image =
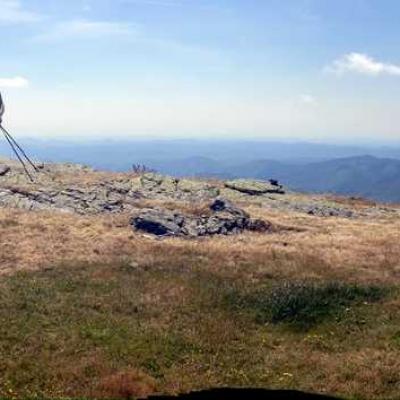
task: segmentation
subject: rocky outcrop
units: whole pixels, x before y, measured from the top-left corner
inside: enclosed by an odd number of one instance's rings
[[[191,215],[184,215],[178,212],[158,208],[152,209],[144,209],[139,214],[131,220],[131,225],[136,229],[159,236],[187,236],[194,237],[216,235],[226,235],[242,233],[244,230],[265,231],[271,230],[271,224],[264,221],[251,219],[249,215],[243,210],[233,205],[229,202],[223,199],[216,199],[210,206],[210,210],[213,212],[211,216],[203,215],[199,217]]]
[[[135,207],[132,203],[137,199],[142,198],[163,200],[168,199],[191,201],[200,201],[209,200],[217,197],[219,193],[218,189],[205,182],[185,179],[181,180],[153,173],[144,174],[138,178],[123,178],[111,180],[103,180],[86,184],[73,185],[63,184],[52,180],[50,174],[43,173],[36,175],[36,185],[18,184],[19,174],[24,177],[19,171],[14,171],[10,177],[6,176],[2,177],[4,181],[0,181],[0,206],[8,206],[32,210],[55,209],[68,212],[74,212],[82,214],[128,211]],[[79,168],[67,165],[62,167],[56,165],[51,171],[56,174],[68,173],[93,173],[93,170],[86,170],[83,166]],[[47,173],[51,167],[47,167]]]
[[[155,173],[145,173],[140,178],[141,185],[140,190],[146,197],[161,197],[159,198],[166,197],[177,199],[188,200],[192,199],[197,200],[205,200],[214,198],[219,195],[219,189],[205,182],[199,180],[179,179]]]
[[[275,200],[264,204],[266,206],[273,209],[285,210],[299,212],[318,217],[329,217],[354,218],[363,215],[358,211],[352,210],[339,204],[331,203],[327,203],[322,200],[319,201],[311,198],[306,202],[293,199],[283,199],[279,201]],[[364,209],[369,213],[373,212],[373,208],[369,209]]]
[[[163,209],[143,209],[138,216],[132,219],[131,224],[134,227],[138,230],[144,231],[159,236],[180,236],[188,233],[186,228],[184,227],[185,219],[183,215],[179,213]]]
[[[84,165],[68,164],[45,164],[35,176],[35,184],[30,183],[21,166],[17,161],[0,159],[0,207],[12,207],[30,210],[56,210],[84,214],[129,212],[136,213],[140,205],[137,199],[146,199],[160,201],[172,201],[184,204],[195,203],[203,204],[214,200],[221,196],[235,201],[241,199],[251,202],[260,202],[267,207],[299,212],[320,217],[332,216],[337,217],[354,218],[360,215],[360,210],[352,210],[338,203],[295,196],[292,192],[285,196],[278,195],[272,196],[267,195],[273,193],[285,193],[278,181],[263,181],[247,179],[238,179],[222,183],[193,179],[179,179],[150,172],[137,175],[98,172]],[[196,235],[208,234],[212,232],[229,232],[244,229],[240,217],[246,221],[246,229],[250,229],[251,225],[247,215],[242,215],[243,211],[225,202],[221,203],[217,200],[213,203],[212,216],[193,221],[186,215],[185,229]],[[370,215],[380,213],[380,208],[373,206],[362,211]]]
[[[51,188],[32,190],[25,190],[15,187],[6,188],[0,189],[0,206],[8,206],[30,210],[40,210],[55,209],[65,212],[73,212],[81,214],[92,214],[106,212],[118,212],[131,209],[132,207],[127,199],[136,200],[140,195],[135,192],[122,188],[118,185],[114,186],[106,183],[90,187]]]
[[[176,192],[179,180],[175,178],[166,176],[156,173],[146,173],[141,176],[140,180],[143,190],[147,192],[152,192],[162,194],[171,194]]]
[[[257,195],[261,195],[269,193],[283,194],[286,192],[281,185],[275,180],[265,181],[246,179],[235,179],[224,183],[226,188],[250,195],[256,196]]]
[[[184,196],[188,194],[191,197],[197,198],[202,200],[211,199],[218,197],[221,191],[216,187],[206,182],[186,179],[180,179],[177,186],[177,190],[180,194]]]
[[[342,208],[337,207],[325,206],[311,205],[307,205],[299,208],[300,210],[305,212],[310,215],[324,217],[335,217],[350,218],[354,216],[354,213],[350,210]]]

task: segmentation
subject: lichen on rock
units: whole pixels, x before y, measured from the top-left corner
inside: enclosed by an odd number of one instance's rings
[[[229,189],[241,192],[246,194],[255,196],[270,193],[284,194],[285,192],[282,186],[276,180],[266,181],[247,179],[237,179],[225,182],[225,187]]]

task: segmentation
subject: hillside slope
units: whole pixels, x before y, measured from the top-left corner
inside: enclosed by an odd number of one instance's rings
[[[296,389],[363,399],[377,398],[388,399],[398,397],[400,298],[398,289],[400,282],[400,208],[358,199],[293,193],[272,193],[274,185],[260,182],[229,183],[217,180],[180,180],[154,174],[135,175],[100,172],[73,165],[45,165],[34,184],[29,183],[15,164],[11,164],[11,171],[0,178],[0,298],[0,397],[74,397],[121,398],[159,393],[176,393],[211,387],[235,386]],[[162,236],[135,229],[131,224],[132,217],[146,210],[167,211],[186,218],[217,218],[209,206],[217,199],[229,199],[235,213],[268,223],[268,230],[239,230],[200,237],[180,236]],[[227,187],[251,189],[253,195]],[[218,218],[230,222],[230,216],[217,214]],[[254,194],[255,189],[268,192]]]
[[[263,161],[253,162],[232,168],[230,172],[235,176],[255,177],[263,179],[273,176],[280,180],[293,189],[308,192],[328,192],[340,194],[362,196],[380,201],[395,202],[400,202],[400,160],[386,159],[369,156],[361,156],[336,159],[322,162],[299,165],[293,165],[271,161]]]

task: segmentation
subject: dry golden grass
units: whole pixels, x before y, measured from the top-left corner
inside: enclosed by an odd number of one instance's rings
[[[325,277],[366,282],[375,281],[397,283],[400,278],[400,219],[358,219],[322,218],[287,212],[265,210],[259,207],[250,206],[246,209],[254,217],[265,219],[282,228],[275,233],[260,234],[250,233],[232,237],[215,237],[198,240],[174,239],[157,240],[133,231],[129,226],[130,215],[86,216],[48,212],[31,212],[9,209],[0,209],[0,269],[2,273],[11,273],[25,269],[36,270],[50,265],[74,261],[94,263],[132,259],[144,266],[154,265],[166,258],[177,262],[183,258],[197,257],[203,260],[204,268],[220,275],[252,274],[254,278],[266,275],[290,278]],[[155,205],[162,202],[148,201],[143,206]],[[187,211],[190,206],[184,203],[180,208]],[[172,201],[168,208],[178,208]],[[249,265],[253,265],[251,272],[247,270]],[[202,207],[197,207],[199,213],[203,212]]]
[[[327,200],[335,202],[335,203],[350,206],[353,208],[362,207],[372,207],[377,205],[376,201],[366,199],[361,197],[350,197],[335,195],[330,194],[325,196]]]
[[[91,395],[97,398],[116,399],[120,398],[124,399],[137,398],[144,398],[152,394],[156,391],[156,387],[155,380],[142,372],[132,369],[124,371],[121,371],[112,375],[104,377],[98,385],[98,388]]]

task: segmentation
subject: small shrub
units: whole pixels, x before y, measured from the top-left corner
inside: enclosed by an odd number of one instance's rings
[[[337,316],[345,308],[353,304],[364,302],[375,302],[383,298],[387,292],[387,288],[375,286],[362,286],[354,284],[349,284],[333,282],[324,283],[304,282],[287,282],[282,285],[275,287],[263,288],[243,296],[236,296],[236,307],[249,310],[254,314],[255,320],[259,323],[263,323],[270,322],[275,323],[286,322],[294,324],[299,327],[309,328],[327,318]],[[232,292],[229,300],[232,304]]]

